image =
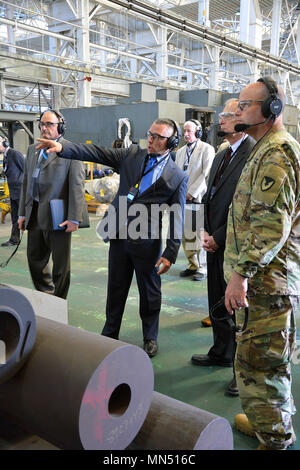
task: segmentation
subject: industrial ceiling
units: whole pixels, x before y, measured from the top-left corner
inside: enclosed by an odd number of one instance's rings
[[[298,105],[300,94],[299,76],[300,68],[298,51],[300,42],[298,1],[278,0],[209,0],[59,0],[55,1],[49,0],[0,0],[0,54],[1,60],[0,79],[0,99],[3,107],[12,110],[35,111],[52,103],[57,107],[71,107],[113,103],[120,97],[128,96],[129,83],[136,81],[151,83],[159,87],[183,89],[212,88],[235,94],[246,84],[261,74],[271,74],[284,86],[290,104]],[[240,13],[247,2],[256,10],[258,20],[251,24],[250,38],[242,39],[245,28]],[[274,24],[277,18],[278,53],[271,52],[274,47]],[[201,23],[201,9],[206,6],[208,12],[207,23]],[[261,41],[257,47],[257,38],[261,36]]]

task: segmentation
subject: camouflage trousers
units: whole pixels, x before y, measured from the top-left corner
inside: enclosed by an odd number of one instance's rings
[[[287,448],[295,439],[292,423],[292,416],[296,411],[291,391],[291,359],[294,351],[296,339],[296,331],[293,320],[287,328],[263,334],[253,335],[244,341],[240,338],[237,345],[235,364],[236,378],[242,406],[254,430],[259,441],[266,446],[279,450]],[[282,308],[284,315],[289,308],[291,317],[295,311],[296,303],[291,301],[292,297],[286,296],[273,296],[282,301],[278,303],[278,308]],[[256,311],[262,308],[258,298],[251,299],[251,308],[254,309],[257,300]]]

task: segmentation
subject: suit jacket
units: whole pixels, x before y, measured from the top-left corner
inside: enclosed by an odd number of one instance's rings
[[[209,173],[214,159],[215,153],[214,147],[198,139],[197,143],[192,153],[187,170],[188,175],[187,192],[193,196],[195,202],[201,202],[202,198],[206,191]],[[187,146],[185,145],[176,152],[176,164],[183,170],[184,166]]]
[[[167,204],[171,208],[169,230],[166,248],[162,255],[172,263],[175,263],[182,237],[184,217],[184,206],[186,195],[186,175],[182,172],[171,158],[168,159],[160,178],[134,200],[132,204],[128,204],[127,197],[129,191],[141,178],[144,165],[147,154],[147,150],[134,145],[127,148],[114,149],[85,144],[73,144],[69,143],[63,143],[63,151],[58,155],[64,158],[81,160],[99,163],[112,167],[120,174],[120,182],[118,191],[107,212],[100,223],[101,236],[106,241],[117,237],[121,238],[120,230],[127,225],[129,237],[126,232],[126,237],[133,253],[146,258],[153,258],[161,244],[162,212],[157,213],[154,209],[158,209],[159,205]],[[146,227],[141,227],[148,237],[135,239],[129,235],[130,222],[137,221],[137,210],[146,210]],[[107,231],[103,230],[106,224],[108,227]],[[151,235],[156,234],[155,240]],[[116,224],[111,223],[113,218]]]
[[[44,230],[52,229],[52,220],[50,208],[50,200],[55,199],[64,199],[67,203],[67,219],[72,220],[81,221],[84,204],[84,187],[85,173],[83,163],[75,161],[69,161],[58,158],[56,153],[50,153],[41,167],[39,177],[39,200],[37,216],[39,227]],[[29,146],[25,163],[25,169],[20,201],[19,208],[19,216],[25,216],[25,228],[27,227],[31,214],[33,205],[32,188],[32,179],[34,171],[37,166],[40,150],[36,150],[36,143]],[[67,141],[61,137],[60,141],[62,144]]]
[[[203,199],[204,205],[204,214],[205,230],[211,235],[219,246],[224,251],[226,239],[226,234],[228,210],[232,200],[235,190],[238,181],[243,168],[250,153],[256,142],[252,137],[248,136],[239,146],[233,159],[224,172],[222,177],[215,188],[214,194],[211,198],[211,192],[214,180],[226,152],[227,148],[217,154],[213,162],[210,173],[208,182],[207,191]],[[214,255],[207,252],[209,261],[209,255]]]
[[[22,183],[24,174],[24,156],[18,151],[11,148],[8,148],[4,156],[3,163],[8,184],[10,196],[11,199],[15,200],[19,200],[20,196]]]

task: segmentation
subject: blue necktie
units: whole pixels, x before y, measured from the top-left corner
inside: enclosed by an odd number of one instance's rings
[[[144,172],[147,173],[142,179],[139,190],[140,193],[144,192],[145,190],[149,188],[152,184],[153,171],[150,171],[157,162],[157,159],[158,158],[149,156],[149,158]]]

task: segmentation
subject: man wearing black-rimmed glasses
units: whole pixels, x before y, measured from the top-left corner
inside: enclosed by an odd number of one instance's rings
[[[84,179],[85,175],[83,163],[75,161],[60,160],[55,153],[47,154],[43,151],[37,151],[35,144],[29,146],[25,163],[25,169],[19,208],[19,229],[28,229],[27,256],[31,277],[34,285],[37,290],[63,298],[67,298],[70,282],[70,265],[71,233],[78,229],[78,224],[82,219],[82,213],[84,201]],[[40,115],[39,126],[42,138],[46,138],[53,142],[67,142],[62,136],[65,131],[65,123],[63,117],[58,111],[49,110]],[[62,224],[62,230],[53,230],[50,203],[54,199],[62,199],[66,201],[67,210],[66,219]],[[49,263],[50,256],[52,256],[53,265],[51,271]]]
[[[108,148],[85,144],[60,143],[42,139],[39,148],[44,147],[64,158],[101,163],[115,169],[120,175],[120,183],[118,192],[101,222],[97,233],[106,241],[110,241],[107,297],[106,308],[106,322],[102,331],[102,335],[118,339],[124,310],[133,275],[135,272],[139,291],[139,312],[142,322],[144,349],[150,357],[156,356],[158,349],[159,316],[161,307],[161,274],[165,273],[176,260],[181,241],[186,193],[186,175],[182,172],[171,158],[170,153],[178,145],[180,137],[180,129],[175,122],[169,119],[159,119],[154,121],[147,133],[147,150],[132,144],[129,148]],[[166,247],[162,253],[162,212],[158,211],[160,205],[169,210],[169,231],[166,242]],[[143,213],[143,218],[139,213]]]

